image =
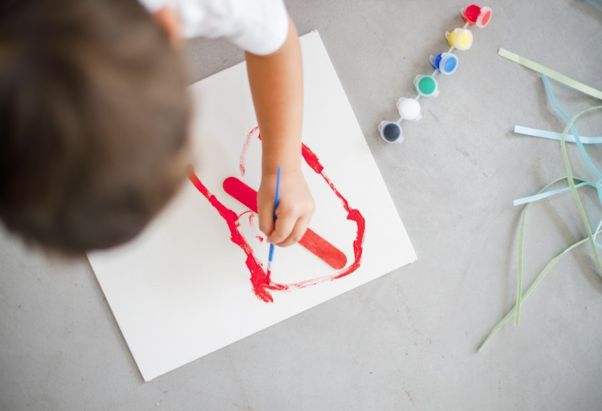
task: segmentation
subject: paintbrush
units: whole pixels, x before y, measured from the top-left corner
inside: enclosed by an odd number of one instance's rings
[[[274,225],[276,221],[276,211],[279,204],[280,190],[281,171],[281,167],[278,165],[277,170],[276,183],[274,201],[273,215]],[[267,267],[267,276],[268,282],[270,281],[271,267],[274,255],[275,247],[273,243],[270,243],[269,248],[268,260]]]

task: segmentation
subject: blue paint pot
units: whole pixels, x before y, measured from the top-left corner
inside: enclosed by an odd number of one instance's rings
[[[458,57],[452,53],[445,52],[439,53],[435,56],[431,56],[431,64],[433,68],[437,70],[441,73],[447,75],[453,74],[457,70],[458,64]]]

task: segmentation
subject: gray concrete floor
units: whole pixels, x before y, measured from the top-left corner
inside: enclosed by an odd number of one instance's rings
[[[561,126],[545,108],[542,88],[535,74],[495,55],[500,46],[546,64],[598,88],[602,88],[602,11],[581,0],[504,1],[492,4],[495,16],[489,28],[475,33],[475,46],[460,55],[461,65],[454,77],[441,79],[442,95],[425,103],[424,120],[406,127],[407,141],[398,147],[381,144],[374,129],[381,118],[393,118],[396,97],[412,94],[411,78],[428,70],[427,56],[444,48],[443,33],[461,24],[456,12],[468,3],[460,0],[420,1],[288,0],[288,6],[302,33],[318,28],[417,251],[420,261],[150,382],[143,383],[85,258],[65,262],[28,249],[4,232],[0,238],[0,410],[133,410],[137,409],[202,410],[587,410],[602,410],[602,282],[595,276],[590,251],[585,248],[565,257],[525,307],[521,327],[506,326],[482,354],[475,354],[475,347],[513,301],[515,229],[519,210],[511,206],[512,199],[531,193],[563,172],[557,143],[517,137],[509,132],[514,123],[554,130]],[[559,250],[582,236],[583,230],[568,196],[540,205],[529,226],[528,278]],[[186,47],[194,81],[241,61],[243,54],[225,43],[194,40]],[[595,101],[558,87],[560,99],[572,110],[593,105]],[[581,128],[584,135],[602,132],[601,115],[590,117]],[[599,217],[598,208],[591,206],[592,220]]]

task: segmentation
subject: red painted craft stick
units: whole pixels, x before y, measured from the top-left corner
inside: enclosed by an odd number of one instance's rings
[[[312,230],[308,228],[304,236],[299,240],[299,244],[325,262],[330,266],[336,269],[340,269],[346,266],[347,260],[346,255]],[[226,192],[251,210],[257,213],[257,192],[253,189],[237,178],[233,177],[227,177],[223,183],[223,187]]]

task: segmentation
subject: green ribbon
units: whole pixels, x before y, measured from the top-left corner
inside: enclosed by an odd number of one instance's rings
[[[501,48],[497,51],[499,55],[507,59],[517,63],[557,81],[569,87],[579,91],[585,94],[593,97],[602,100],[602,91],[601,91],[571,78],[550,68],[514,53],[503,48]]]
[[[549,183],[532,196],[533,202],[528,202],[521,212],[518,230],[516,296],[514,305],[492,329],[477,349],[479,353],[484,347],[499,331],[506,322],[514,316],[516,326],[519,322],[522,305],[537,288],[548,273],[564,255],[581,245],[589,242],[592,248],[598,275],[602,277],[602,262],[598,250],[599,245],[596,241],[597,236],[602,230],[602,220],[595,230],[592,229],[577,189],[583,187],[592,187],[598,191],[598,196],[602,205],[601,184],[582,178],[574,176],[572,165],[566,146],[568,131],[573,130],[574,138],[578,144],[580,138],[576,131],[574,124],[581,116],[602,109],[602,104],[582,111],[568,120],[560,138],[560,147],[566,176]],[[567,191],[566,188],[550,190],[555,185],[566,180],[580,217],[588,236],[572,244],[549,261],[545,266],[536,276],[532,284],[523,292],[524,277],[526,228],[528,211],[534,202],[545,197]],[[553,97],[545,76],[543,79],[549,99]],[[556,104],[556,100],[551,100]]]

